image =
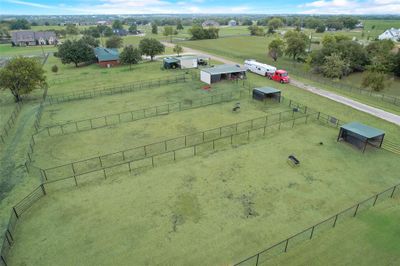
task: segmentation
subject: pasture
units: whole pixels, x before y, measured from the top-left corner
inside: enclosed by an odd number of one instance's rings
[[[210,132],[198,146],[189,144],[173,153],[165,145],[165,151],[146,154],[141,159],[152,161],[152,165],[137,166],[129,172],[126,158],[106,161],[107,167],[123,163],[115,168],[108,168],[105,181],[102,171],[88,174],[78,174],[76,187],[73,177],[45,185],[47,194],[22,215],[19,221],[9,259],[11,265],[129,264],[134,260],[137,264],[198,265],[232,264],[356,202],[397,183],[400,166],[396,155],[380,149],[367,149],[365,154],[347,144],[336,142],[338,129],[316,120],[315,111],[320,111],[333,115],[343,121],[359,121],[385,130],[388,138],[395,142],[400,142],[397,126],[289,85],[282,85],[250,73],[246,82],[222,82],[214,85],[207,91],[198,79],[198,71],[160,70],[161,62],[146,62],[133,66],[131,71],[126,65],[105,70],[95,65],[77,68],[60,64],[57,58],[50,56],[44,67],[50,84],[48,97],[124,84],[140,83],[141,80],[160,79],[182,75],[186,77],[184,82],[145,87],[136,90],[45,105],[43,111],[32,157],[32,167],[46,169],[94,157],[106,158],[111,153],[206,131]],[[13,180],[11,170],[1,184],[13,187],[1,203],[1,225],[5,226],[10,207],[38,183],[41,176],[39,172],[34,171]],[[22,138],[7,142],[7,152],[0,151],[4,161],[9,153],[23,155],[32,132],[29,128],[38,104],[33,102],[23,108],[16,130]],[[248,89],[256,86],[271,86],[281,89],[285,99],[281,104],[271,101],[262,104],[249,98]],[[309,107],[309,113],[295,113],[289,103],[289,99]],[[300,167],[292,168],[287,162],[287,156],[294,153],[301,161]],[[51,73],[50,69],[55,63],[60,67],[57,74]],[[49,178],[66,177],[56,171]],[[240,101],[240,113],[231,110]],[[236,123],[243,126],[238,133],[233,130]],[[10,158],[21,165],[22,156]],[[261,56],[261,44],[257,44],[257,52]],[[87,164],[85,170],[98,167]],[[239,58],[244,50],[231,58]],[[135,116],[138,110],[143,116]],[[64,128],[59,125],[70,123]]]

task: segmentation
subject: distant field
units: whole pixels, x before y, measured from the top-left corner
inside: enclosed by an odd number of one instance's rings
[[[42,56],[44,51],[45,53],[50,52],[56,51],[56,47],[52,45],[42,46],[43,47],[39,46],[17,47],[12,47],[11,44],[0,44],[0,57],[10,57],[19,55],[30,56],[28,55]]]
[[[288,253],[282,255],[273,260],[268,261],[268,265],[305,265],[309,266],[325,264],[328,260],[330,265],[400,265],[400,243],[398,239],[400,232],[397,221],[400,221],[400,196],[396,198],[387,200],[368,210],[360,213],[355,218],[351,218],[338,224],[335,229],[331,229],[318,234],[317,230],[312,241],[305,241],[298,246],[290,249]]]

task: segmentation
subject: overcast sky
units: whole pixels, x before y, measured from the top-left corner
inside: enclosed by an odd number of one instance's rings
[[[288,14],[292,13],[313,14],[400,14],[400,0],[357,0],[353,1],[343,0],[322,0],[318,1],[298,0],[273,1],[269,0],[194,0],[187,1],[175,0],[64,0],[0,0],[0,14],[106,14],[164,14],[185,13],[208,14],[222,13],[225,14],[233,13],[268,14]]]

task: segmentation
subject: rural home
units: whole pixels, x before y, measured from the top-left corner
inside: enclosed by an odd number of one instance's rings
[[[94,51],[98,65],[102,67],[106,67],[109,68],[113,66],[119,65],[119,53],[117,49],[106,48],[102,47],[97,47],[93,49],[95,50]]]
[[[51,31],[40,32],[28,31],[14,31],[13,33],[12,31],[12,36],[11,40],[13,46],[26,46],[47,45],[53,45],[58,43],[58,41],[55,33]]]
[[[399,41],[400,41],[400,29],[399,29],[392,28],[387,30],[378,36],[379,41],[380,40],[384,40],[389,39],[396,42]]]
[[[237,22],[234,20],[230,20],[228,23],[229,26],[237,26]]]
[[[210,84],[215,83],[222,80],[229,80],[244,79],[246,76],[246,68],[243,67],[239,65],[224,64],[209,68],[205,68],[201,70],[200,77],[201,81],[206,82],[204,83]]]
[[[113,33],[116,35],[121,36],[126,36],[128,35],[128,31],[124,29],[113,29]]]
[[[219,23],[213,20],[207,20],[202,23],[202,27],[219,27]]]

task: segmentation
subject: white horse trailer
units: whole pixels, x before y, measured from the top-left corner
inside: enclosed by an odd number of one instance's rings
[[[263,76],[267,76],[269,74],[273,75],[271,74],[275,73],[276,69],[276,67],[261,63],[254,60],[245,60],[244,65],[244,67],[248,70],[252,72]]]

